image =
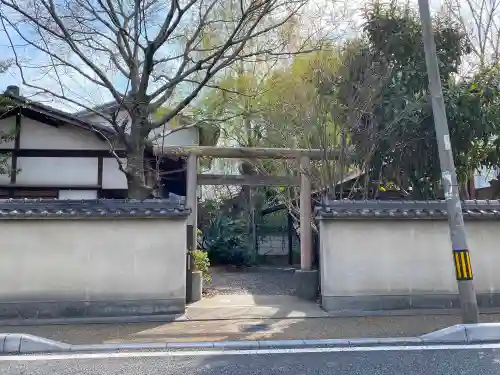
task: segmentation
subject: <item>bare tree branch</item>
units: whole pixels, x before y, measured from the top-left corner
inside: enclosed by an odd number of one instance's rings
[[[471,47],[475,60],[473,63],[477,63],[480,67],[484,67],[489,64],[499,62],[500,56],[500,0],[445,0],[444,6],[444,10],[452,19],[458,23],[464,32]]]
[[[194,100],[204,88],[217,86],[213,81],[218,75],[228,70],[234,63],[249,60],[271,62],[298,52],[291,47],[290,41],[282,37],[281,30],[302,16],[308,0],[171,0],[167,2],[156,0],[135,0],[126,2],[122,0],[0,0],[0,17],[24,85],[86,110],[105,119],[116,132],[126,149],[129,160],[122,169],[128,178],[130,197],[144,196],[144,170],[142,157],[145,145],[159,138],[158,134],[151,136],[152,130],[164,127]],[[88,87],[87,94],[92,97],[97,94],[111,96],[117,107],[112,113],[102,112],[73,88],[77,82]],[[162,142],[174,132],[199,126],[208,121],[197,121],[161,133]],[[160,107],[169,108],[160,116],[152,116]],[[41,77],[52,77],[56,83],[45,84]]]

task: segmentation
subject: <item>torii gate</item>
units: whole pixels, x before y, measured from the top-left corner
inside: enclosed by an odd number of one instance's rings
[[[301,269],[297,272],[298,278],[297,296],[307,299],[316,298],[318,278],[317,271],[312,269],[312,232],[311,183],[310,176],[311,160],[329,160],[336,159],[341,153],[335,150],[268,148],[235,147],[237,148],[201,146],[165,146],[155,148],[154,151],[156,156],[172,156],[187,157],[187,183],[186,206],[191,209],[187,225],[187,238],[188,250],[195,250],[197,243],[197,185],[226,185],[257,186],[300,186],[300,249]],[[297,160],[300,177],[280,176],[254,176],[197,174],[198,158],[210,158],[257,159],[266,159]]]

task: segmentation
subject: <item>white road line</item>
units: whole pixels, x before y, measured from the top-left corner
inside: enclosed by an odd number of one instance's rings
[[[92,359],[123,358],[134,358],[149,357],[153,358],[170,357],[183,357],[240,355],[279,354],[294,354],[317,353],[359,352],[396,351],[418,351],[441,350],[463,350],[500,349],[500,344],[495,343],[493,344],[459,345],[437,345],[415,346],[387,346],[365,347],[343,347],[321,348],[272,349],[236,350],[173,351],[153,352],[84,353],[60,354],[26,355],[0,356],[0,362],[25,361],[71,360]]]

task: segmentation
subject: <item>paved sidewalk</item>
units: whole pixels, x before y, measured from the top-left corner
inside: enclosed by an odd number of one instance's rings
[[[222,295],[206,298],[189,306],[185,315],[173,322],[159,323],[101,324],[18,326],[0,326],[0,333],[24,333],[73,344],[133,343],[180,342],[241,340],[257,340],[268,339],[275,340],[298,339],[326,339],[372,337],[402,337],[417,336],[460,323],[460,317],[456,315],[433,314],[412,316],[344,317],[330,317],[317,305],[288,295],[274,296],[248,295]],[[481,322],[500,322],[500,314],[482,314]]]
[[[353,318],[296,318],[274,319],[246,319],[199,321],[185,321],[166,323],[99,324],[68,325],[24,326],[0,327],[0,332],[17,333],[26,333],[72,344],[131,343],[183,342],[208,341],[245,340],[255,340],[270,339],[275,340],[298,339],[324,339],[372,337],[402,337],[417,336],[460,323],[459,315],[421,315],[416,316],[367,317]],[[500,322],[500,315],[482,315],[481,322]]]

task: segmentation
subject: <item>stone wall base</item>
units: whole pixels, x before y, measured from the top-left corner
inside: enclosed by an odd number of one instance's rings
[[[321,303],[323,309],[329,312],[367,312],[390,311],[417,309],[455,309],[460,308],[459,296],[455,294],[421,294],[419,295],[383,295],[361,296],[322,296]],[[477,298],[478,304],[480,308],[496,308],[500,307],[500,293],[477,294]]]
[[[184,298],[176,298],[174,299],[148,300],[92,301],[68,301],[46,302],[0,302],[0,320],[5,321],[20,321],[40,320],[55,321],[59,320],[96,321],[117,318],[125,321],[129,318],[141,318],[140,321],[147,321],[149,316],[153,319],[162,316],[164,317],[178,315],[184,313],[186,303]]]
[[[319,274],[318,270],[296,270],[294,273],[294,277],[296,285],[296,296],[302,299],[307,300],[317,300],[319,283]]]

